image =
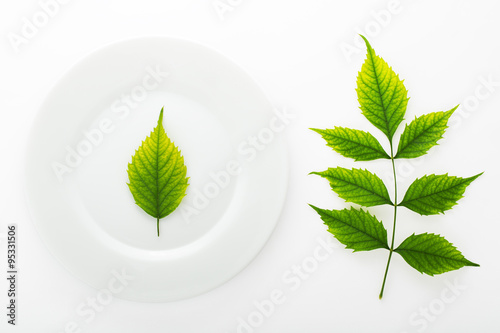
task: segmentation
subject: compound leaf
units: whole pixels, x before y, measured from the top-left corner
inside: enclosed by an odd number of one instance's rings
[[[159,237],[159,220],[165,217],[174,211],[179,205],[185,195],[188,184],[187,172],[183,157],[178,149],[166,134],[163,125],[163,107],[159,116],[158,123],[151,134],[145,139],[132,157],[132,163],[128,163],[128,170],[127,170],[129,181],[128,185],[136,203],[140,207],[148,214],[157,219],[157,231]]]
[[[365,41],[367,48],[367,57],[357,77],[357,90],[358,100],[363,114],[372,124],[378,128],[391,140],[397,128],[404,118],[408,102],[407,91],[399,77],[385,61],[377,55],[365,37],[361,36]]]
[[[425,234],[412,235],[403,241],[399,247],[394,250],[399,253],[408,264],[420,272],[431,276],[462,268],[465,266],[480,266],[468,260],[455,247],[442,236],[430,233],[423,233]]]
[[[318,175],[329,180],[332,190],[345,200],[351,202],[367,207],[385,204],[393,205],[386,187],[380,178],[374,174],[366,170],[358,169],[347,169],[340,167],[335,168],[329,168],[328,170],[321,172],[312,172],[311,174]]]
[[[382,158],[386,159],[390,159],[390,157],[385,151],[377,139],[370,133],[364,131],[340,127],[336,127],[333,129],[327,129],[323,130],[319,129],[311,129],[320,134],[327,142],[327,146],[331,147],[335,151],[346,157],[355,159],[355,161],[368,161]]]
[[[480,266],[465,258],[455,246],[439,235],[428,233],[410,236],[395,249],[394,244],[398,206],[404,206],[422,215],[440,214],[452,208],[463,195],[467,187],[483,173],[467,178],[432,174],[415,180],[409,187],[400,203],[391,200],[384,182],[376,175],[366,170],[336,167],[322,172],[311,172],[328,180],[333,191],[346,201],[368,207],[385,204],[394,206],[394,217],[392,237],[389,248],[387,231],[381,222],[366,210],[354,208],[339,210],[324,210],[311,205],[320,216],[330,233],[348,248],[357,251],[366,251],[381,248],[388,249],[389,253],[379,298],[383,297],[393,251],[399,253],[408,264],[420,272],[430,275],[440,274],[467,266]],[[390,146],[390,156],[384,149],[376,138],[368,132],[341,127],[330,129],[312,129],[323,137],[331,148],[343,156],[359,161],[367,161],[379,159],[391,159],[394,187],[394,197],[398,195],[398,185],[395,158],[414,158],[425,155],[442,138],[447,127],[449,119],[458,106],[448,111],[435,112],[418,117],[406,126],[400,138],[397,151],[395,151],[394,135],[405,116],[408,100],[408,92],[399,77],[385,61],[377,55],[365,37],[361,36],[365,42],[367,49],[367,56],[358,74],[356,91],[362,114],[388,138]]]
[[[438,144],[437,141],[441,139],[447,127],[448,120],[453,113],[458,107],[458,105],[449,111],[441,112],[436,112],[424,115],[417,118],[408,125],[406,125],[399,142],[398,151],[395,158],[414,158],[425,155],[429,149]]]
[[[422,215],[433,215],[441,213],[452,208],[463,195],[468,185],[483,173],[467,178],[463,178],[445,175],[428,175],[416,180],[411,184],[399,206],[404,206]]]
[[[380,248],[389,249],[387,238],[387,232],[382,223],[367,212],[362,210],[358,210],[352,207],[350,210],[346,209],[340,210],[326,210],[310,205],[319,214],[321,218],[328,227],[328,231],[334,235],[342,244],[346,245],[346,248],[354,250],[353,252],[360,251],[367,251]]]

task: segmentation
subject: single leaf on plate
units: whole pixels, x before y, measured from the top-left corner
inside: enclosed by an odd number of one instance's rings
[[[382,223],[367,212],[362,210],[358,210],[352,207],[350,210],[346,209],[340,210],[326,210],[310,205],[319,214],[321,218],[328,227],[328,231],[334,235],[337,239],[349,249],[356,251],[367,251],[380,248],[389,249],[387,238],[387,232]]]
[[[311,129],[320,134],[327,142],[327,146],[331,147],[335,151],[346,157],[355,159],[355,161],[368,161],[382,158],[389,159],[391,158],[385,151],[377,139],[371,134],[364,131],[340,127],[336,127],[333,129]]]
[[[179,205],[185,195],[188,184],[187,172],[183,157],[178,149],[166,134],[163,125],[163,107],[159,116],[158,123],[151,134],[145,139],[132,157],[132,163],[128,164],[128,173],[129,181],[128,185],[137,205],[143,209],[146,213],[157,219],[157,231],[159,237],[159,220],[165,217],[174,211]]]
[[[351,202],[368,207],[385,204],[393,205],[386,187],[380,178],[374,174],[366,170],[358,169],[347,169],[340,167],[335,168],[329,168],[328,170],[321,172],[313,172],[310,174],[315,174],[327,179],[330,183],[332,190],[345,200]]]
[[[404,118],[408,102],[407,91],[399,77],[385,61],[377,55],[365,37],[361,36],[365,41],[367,48],[367,57],[358,75],[357,82],[357,90],[358,100],[363,114],[372,124],[378,128],[391,140],[399,125]]]
[[[453,113],[458,107],[457,106],[448,111],[439,112],[435,112],[418,117],[408,125],[406,125],[400,139],[397,153],[395,158],[414,158],[425,155],[429,149],[438,144],[437,141],[441,139],[447,127],[448,120]]]
[[[432,276],[461,268],[465,266],[480,266],[468,260],[449,242],[442,236],[430,233],[423,233],[425,234],[412,235],[403,241],[399,247],[394,250],[399,253],[408,264],[420,272]]]
[[[428,175],[416,180],[411,184],[399,206],[404,206],[422,215],[432,215],[441,213],[452,208],[463,195],[468,185],[483,173],[467,178],[463,178],[445,175]]]

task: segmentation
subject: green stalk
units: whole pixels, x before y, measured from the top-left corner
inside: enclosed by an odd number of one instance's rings
[[[158,216],[157,221],[157,232],[158,238],[160,234],[159,229],[159,220],[160,220]]]
[[[379,295],[379,299],[382,299],[385,285],[388,272],[390,263],[394,249],[395,232],[396,228],[397,206],[397,181],[395,168],[395,164],[393,150],[392,139],[390,143],[391,153],[391,158],[393,171],[394,183],[394,189],[395,193],[394,200],[394,213],[393,228],[391,244],[389,251],[389,254],[382,285],[381,290]]]

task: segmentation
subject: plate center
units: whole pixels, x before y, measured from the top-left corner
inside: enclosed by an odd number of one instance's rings
[[[117,113],[116,109],[108,108],[98,112],[99,118],[94,121],[87,133],[94,133],[96,143],[99,136],[95,133],[103,119],[113,119],[113,130],[108,134],[104,134],[100,144],[95,147],[76,172],[76,184],[81,202],[97,227],[119,241],[134,247],[149,250],[167,250],[182,247],[195,241],[210,231],[221,218],[231,201],[236,181],[226,170],[226,162],[230,160],[234,150],[227,130],[211,111],[197,102],[178,94],[166,92],[152,92],[147,99],[126,115]],[[165,107],[163,124],[169,137],[181,151],[184,157],[190,184],[186,195],[177,210],[160,221],[160,238],[156,234],[156,219],[150,216],[137,206],[128,188],[127,166],[136,150],[156,125],[161,107]],[[90,135],[83,135],[83,139],[89,141]]]

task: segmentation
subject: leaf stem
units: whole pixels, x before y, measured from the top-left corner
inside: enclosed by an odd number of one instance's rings
[[[160,234],[159,227],[159,216],[157,219],[157,232],[158,238]]]
[[[379,299],[382,299],[385,285],[388,272],[390,263],[392,256],[393,251],[394,253],[394,245],[396,225],[397,211],[398,202],[397,197],[397,180],[396,176],[394,156],[393,150],[392,139],[390,143],[391,153],[391,158],[393,171],[394,185],[394,189],[395,193],[394,198],[394,213],[393,228],[391,244],[389,251],[389,254],[385,272],[381,289],[379,296]]]

